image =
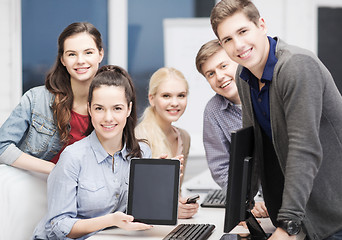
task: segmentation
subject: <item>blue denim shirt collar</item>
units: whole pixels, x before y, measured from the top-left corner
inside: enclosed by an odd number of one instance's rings
[[[97,162],[100,163],[106,159],[109,155],[103,147],[98,138],[94,129],[91,134],[89,136],[89,140],[91,144],[91,147],[95,155]],[[122,158],[125,162],[127,153],[126,147],[126,144],[125,143],[123,147],[120,151],[116,152],[121,155]]]

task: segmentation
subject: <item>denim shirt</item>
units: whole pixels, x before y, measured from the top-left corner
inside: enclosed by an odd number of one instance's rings
[[[62,152],[59,162],[50,174],[48,178],[48,211],[47,215],[37,226],[34,233],[34,239],[66,239],[76,221],[83,219],[87,219],[102,216],[117,211],[126,212],[130,158],[126,158],[127,151],[125,146],[113,156],[109,155],[102,146],[94,130],[89,136],[69,146]],[[140,143],[143,158],[151,158],[151,151],[147,144]],[[85,239],[96,232],[94,232],[78,239]]]
[[[31,89],[23,95],[19,103],[8,118],[0,128],[0,163],[4,163],[10,165],[24,152],[35,157],[46,160],[50,160],[58,153],[61,148],[60,137],[53,116],[52,105],[54,101],[54,95],[49,92],[44,86],[40,86]]]

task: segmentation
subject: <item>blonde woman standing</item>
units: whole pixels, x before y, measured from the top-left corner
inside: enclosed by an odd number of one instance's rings
[[[169,158],[177,157],[181,159],[183,158],[183,174],[184,174],[185,169],[190,146],[190,135],[183,129],[173,126],[172,122],[176,122],[181,117],[185,110],[187,105],[187,98],[189,90],[188,84],[183,74],[176,69],[164,67],[157,70],[152,76],[149,83],[149,88],[148,97],[150,105],[145,110],[140,122],[136,128],[136,134],[137,138],[146,139],[151,147],[152,153],[152,157],[159,158],[162,156]],[[180,197],[179,202],[179,218],[188,218],[194,215],[198,209],[198,204],[185,204],[186,200],[185,198]],[[182,183],[183,177],[182,175],[180,182]]]

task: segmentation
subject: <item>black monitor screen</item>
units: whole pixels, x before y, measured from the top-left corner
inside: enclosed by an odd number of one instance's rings
[[[248,181],[243,183],[243,179],[248,180],[248,171],[249,171],[246,167],[250,167],[254,146],[254,140],[253,127],[249,127],[247,128],[243,128],[236,131],[232,132],[231,136],[230,157],[229,167],[228,182],[226,201],[226,208],[225,219],[224,232],[228,233],[241,221],[245,218],[247,190],[249,188]],[[245,164],[245,176],[243,176],[244,170],[244,166]]]
[[[251,212],[253,197],[251,194],[251,180],[253,160],[254,142],[254,128],[251,126],[232,132],[231,139],[230,157],[227,192],[226,200],[224,233],[228,233],[241,221],[246,221],[250,234],[250,239],[267,239],[268,237],[263,230]]]

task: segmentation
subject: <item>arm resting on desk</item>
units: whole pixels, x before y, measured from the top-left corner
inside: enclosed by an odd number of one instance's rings
[[[128,215],[121,212],[115,212],[99,217],[87,219],[78,220],[73,226],[70,232],[66,237],[73,238],[78,238],[88,234],[108,227],[115,226],[127,230],[144,230],[152,228],[152,226],[143,223],[133,222],[134,218],[133,216]]]

